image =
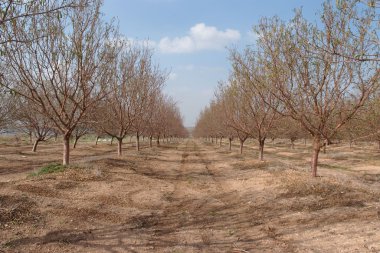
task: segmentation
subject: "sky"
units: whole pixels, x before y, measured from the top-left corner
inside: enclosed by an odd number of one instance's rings
[[[305,17],[313,22],[318,20],[323,0],[317,0],[104,0],[102,11],[107,19],[116,18],[119,25],[120,32],[128,39],[137,43],[147,43],[154,51],[154,60],[161,68],[170,72],[164,92],[174,98],[180,109],[184,119],[184,126],[189,127],[194,126],[200,112],[213,98],[215,89],[220,81],[226,80],[230,74],[229,48],[243,49],[248,45],[255,45],[255,35],[252,31],[253,26],[258,24],[259,20],[264,17],[278,16],[282,19],[287,20],[292,19],[295,8],[302,8]]]

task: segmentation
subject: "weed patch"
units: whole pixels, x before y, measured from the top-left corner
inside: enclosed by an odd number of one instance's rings
[[[39,169],[37,172],[31,173],[31,176],[38,176],[52,173],[61,172],[65,170],[66,168],[66,166],[57,163],[53,163],[45,166]]]

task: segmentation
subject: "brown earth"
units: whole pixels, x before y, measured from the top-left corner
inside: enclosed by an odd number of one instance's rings
[[[311,178],[306,170],[308,162],[308,147],[299,144],[294,151],[286,145],[268,144],[266,162],[257,161],[254,143],[245,149],[245,154],[239,156],[236,146],[232,152],[227,151],[227,144],[221,147],[190,139],[180,143],[164,144],[160,147],[151,149],[144,147],[138,154],[132,147],[126,148],[122,158],[115,157],[116,145],[81,143],[72,153],[73,166],[65,171],[40,176],[26,177],[29,173],[48,163],[59,161],[61,146],[54,143],[42,144],[38,153],[29,152],[30,145],[0,145],[0,252],[219,252],[380,252],[380,168],[379,153],[370,147],[350,149],[340,146],[329,148],[327,154],[321,154],[321,167],[318,178]]]

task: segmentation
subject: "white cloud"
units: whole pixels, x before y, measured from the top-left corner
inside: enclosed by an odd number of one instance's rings
[[[231,29],[227,29],[224,31],[219,30],[215,27],[211,26],[207,26],[203,23],[199,23],[192,27],[191,28],[187,36],[171,38],[165,37],[161,39],[158,45],[161,52],[166,53],[188,53],[201,50],[218,50],[222,49],[229,44],[235,42],[239,40],[241,36],[239,31]]]

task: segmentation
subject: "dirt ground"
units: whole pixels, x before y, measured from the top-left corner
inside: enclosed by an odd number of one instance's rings
[[[161,147],[150,149],[145,146],[138,154],[129,143],[125,148],[122,158],[115,156],[117,146],[102,142],[97,146],[89,142],[82,142],[77,149],[72,151],[72,167],[64,171],[33,177],[28,175],[42,166],[61,159],[61,145],[57,143],[42,143],[37,153],[32,153],[30,145],[0,143],[0,252],[241,252],[380,252],[380,153],[372,146],[357,146],[350,150],[345,144],[327,148],[326,154],[321,154],[320,177],[312,179],[307,171],[310,146],[298,143],[293,151],[287,143],[269,143],[266,147],[266,162],[256,161],[257,153],[254,142],[248,145],[240,156],[236,145],[230,153],[225,143],[222,147],[200,140],[189,139],[178,143],[163,143]]]

